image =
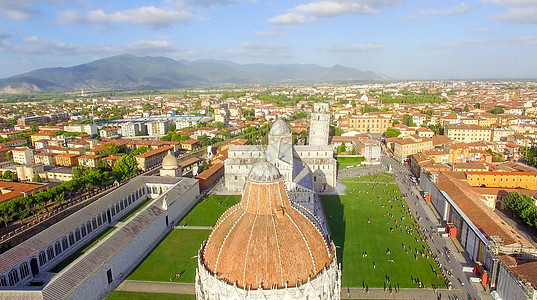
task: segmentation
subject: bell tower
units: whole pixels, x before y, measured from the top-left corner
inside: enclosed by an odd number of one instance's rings
[[[328,145],[329,134],[330,120],[329,108],[328,103],[314,103],[314,109],[311,115],[310,129],[309,136],[309,145]]]

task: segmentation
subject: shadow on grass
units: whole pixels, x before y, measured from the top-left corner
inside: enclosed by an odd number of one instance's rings
[[[346,223],[344,213],[344,207],[339,196],[324,196],[321,201],[329,227],[331,235],[331,238],[334,242],[336,246],[336,250],[338,261],[341,265],[342,271],[345,264],[343,263],[344,259],[345,231],[346,227]]]

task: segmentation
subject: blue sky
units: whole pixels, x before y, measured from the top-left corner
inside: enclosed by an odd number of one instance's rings
[[[341,65],[379,72],[400,79],[537,78],[537,0],[486,0],[464,1],[436,0],[170,0],[151,1],[37,0],[0,0],[0,78],[7,77],[40,68],[60,66],[67,67],[114,55],[128,53],[140,56],[164,56],[176,59],[196,60],[201,59],[224,59],[239,63],[264,63],[275,64],[312,63],[324,66]]]

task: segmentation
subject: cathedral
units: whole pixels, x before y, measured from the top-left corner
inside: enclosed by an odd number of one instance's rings
[[[336,184],[336,178],[337,166],[336,161],[333,157],[333,150],[328,143],[329,137],[330,116],[327,103],[315,103],[311,119],[309,137],[309,145],[299,145],[293,146],[291,132],[288,125],[282,120],[277,120],[273,125],[269,133],[268,146],[254,145],[231,145],[228,150],[228,157],[225,161],[225,185],[228,191],[244,191],[248,174],[255,163],[262,161],[267,161],[276,166],[282,176],[289,197],[293,202],[298,203],[306,208],[313,214],[317,214],[318,205],[316,205],[315,192],[332,191]]]
[[[317,218],[289,199],[284,183],[284,177],[275,165],[263,160],[252,166],[247,177],[241,202],[227,210],[217,222],[207,241],[202,244],[198,254],[198,266],[195,279],[196,297],[201,300],[294,299],[307,300],[305,299],[340,300],[341,274],[336,255],[336,247],[322,228]]]

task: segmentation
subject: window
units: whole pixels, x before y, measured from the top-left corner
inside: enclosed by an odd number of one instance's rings
[[[75,242],[74,236],[72,232],[70,232],[68,237],[69,239],[69,245],[72,246]]]
[[[52,246],[49,246],[47,250],[47,257],[49,261],[53,259],[55,255],[54,252],[54,250]]]
[[[18,273],[16,269],[12,269],[9,273],[8,278],[9,276],[9,285],[12,286],[19,282],[19,277]]]
[[[102,223],[101,215],[98,215],[97,218],[97,223],[99,227],[100,225],[101,227]]]
[[[20,267],[19,269],[21,276],[21,278],[26,278],[29,274],[29,268],[27,262],[23,262]]]
[[[62,246],[63,250],[66,250],[69,246],[67,237],[63,237],[62,240]]]
[[[43,266],[47,261],[45,253],[45,251],[40,251],[39,256],[39,262],[40,266]]]
[[[91,222],[89,220],[86,224],[86,229],[87,227],[88,234],[92,232],[93,228],[92,230]]]
[[[109,269],[107,271],[107,276],[108,284],[112,283],[113,279],[112,275],[112,271],[113,270]]]
[[[81,239],[80,230],[77,228],[75,231],[75,241],[77,242]]]
[[[4,275],[1,275],[0,278],[0,286],[7,286],[7,281]]]
[[[87,234],[86,226],[84,225],[82,225],[81,230],[81,234],[83,239]]]
[[[55,244],[54,248],[55,248],[56,255],[58,255],[62,252],[62,248],[60,242],[61,241],[57,241]]]
[[[93,228],[96,229],[98,227],[97,224],[96,218],[93,218],[92,221]]]

